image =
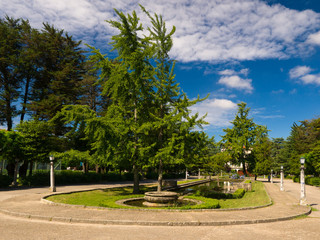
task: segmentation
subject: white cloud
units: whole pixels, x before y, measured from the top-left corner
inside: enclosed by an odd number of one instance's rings
[[[320,74],[308,74],[306,75],[301,77],[300,80],[305,84],[313,84],[320,85]]]
[[[297,66],[289,71],[290,78],[293,79],[297,79],[304,84],[311,84],[320,85],[320,73],[316,73],[312,74],[310,73],[314,70],[307,66]]]
[[[227,70],[219,71],[219,75],[225,75],[229,76],[232,75],[236,75],[237,74],[236,71],[229,69],[225,69]]]
[[[252,84],[251,85],[252,80],[250,79],[245,79],[241,78],[238,76],[227,76],[225,77],[221,77],[218,82],[220,84],[222,84],[230,88],[232,88],[240,90],[244,90],[249,93],[251,93],[253,89]]]
[[[219,80],[218,83],[226,86],[226,87],[235,89],[240,90],[244,90],[248,93],[251,93],[253,90],[252,84],[252,80],[251,79],[243,78],[237,75],[243,75],[247,76],[249,69],[242,69],[238,72],[234,71],[236,70],[229,69],[225,69],[227,70],[219,71],[219,75],[223,75],[222,76]]]
[[[307,42],[318,45],[320,45],[320,30],[319,32],[312,34],[310,34],[307,40]]]
[[[313,34],[319,29],[320,21],[320,14],[310,10],[300,11],[289,9],[279,4],[269,6],[265,1],[249,0],[199,0],[195,1],[185,0],[176,1],[162,0],[155,1],[143,0],[134,0],[130,1],[124,0],[54,0],[0,0],[0,16],[4,17],[6,13],[10,16],[28,18],[33,26],[41,28],[42,22],[47,22],[65,30],[76,37],[99,48],[106,48],[106,44],[115,31],[103,20],[115,18],[113,8],[126,12],[131,12],[134,8],[139,12],[138,2],[148,9],[163,15],[169,29],[173,24],[178,28],[174,37],[174,45],[171,55],[182,62],[197,61],[211,61],[250,60],[276,58],[280,59],[302,54],[307,54],[315,43],[319,43],[319,33]],[[146,22],[147,16],[139,13],[142,21]]]
[[[290,78],[292,79],[301,77],[311,72],[313,70],[310,67],[306,66],[298,66],[294,68],[289,71]]]
[[[205,119],[210,125],[206,127],[209,128],[225,127],[230,126],[230,122],[234,117],[234,115],[237,109],[237,104],[227,99],[218,99],[214,98],[216,99],[206,99],[206,100],[195,105],[190,108],[191,109],[193,114],[197,113],[198,111],[199,115],[200,116],[204,116],[206,113],[207,115]]]

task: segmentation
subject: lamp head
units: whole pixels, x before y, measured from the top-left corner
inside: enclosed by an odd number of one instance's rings
[[[49,158],[51,162],[54,161],[54,156],[52,155],[50,155]]]
[[[301,165],[304,165],[305,163],[305,158],[303,157],[301,157],[300,160]]]
[[[281,170],[283,170],[283,166],[281,166]]]

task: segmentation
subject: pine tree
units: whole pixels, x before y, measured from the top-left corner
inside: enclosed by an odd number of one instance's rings
[[[13,126],[13,119],[18,113],[15,102],[16,103],[19,97],[23,76],[22,77],[19,61],[21,54],[23,46],[21,39],[22,26],[21,19],[15,19],[7,17],[4,19],[0,19],[0,124],[6,123],[7,127],[7,130],[11,130]]]
[[[266,127],[258,125],[254,123],[252,118],[249,118],[249,114],[250,108],[246,108],[246,103],[243,102],[238,104],[238,111],[236,115],[234,120],[231,122],[233,126],[232,128],[223,129],[225,134],[222,138],[221,143],[223,148],[230,153],[232,157],[234,162],[238,164],[242,164],[243,168],[243,173],[246,174],[247,172],[246,164],[250,164],[247,160],[251,153],[254,147],[254,144],[265,136],[268,132]]]

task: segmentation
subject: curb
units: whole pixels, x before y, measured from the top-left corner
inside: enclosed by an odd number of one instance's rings
[[[159,221],[142,221],[120,220],[102,220],[82,219],[78,218],[58,217],[43,216],[26,214],[24,213],[11,212],[7,210],[1,209],[0,208],[0,212],[4,214],[16,217],[38,220],[50,221],[68,223],[85,223],[92,224],[115,225],[129,225],[152,226],[215,226],[238,225],[251,224],[264,223],[268,223],[282,221],[290,220],[298,217],[305,216],[309,215],[312,211],[309,205],[309,210],[302,214],[294,215],[286,217],[278,218],[263,219],[253,220],[237,220],[233,221],[207,222],[194,221],[186,222],[181,222]]]

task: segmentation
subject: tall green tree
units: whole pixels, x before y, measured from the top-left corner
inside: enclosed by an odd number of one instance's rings
[[[257,175],[268,175],[273,167],[273,162],[271,157],[272,151],[272,143],[267,136],[265,136],[255,143],[252,149],[252,154],[253,156],[251,157],[252,161],[253,159],[251,168],[253,173]]]
[[[126,143],[122,147],[124,156],[128,158],[133,167],[134,177],[134,193],[139,192],[139,170],[141,166],[141,161],[145,160],[144,154],[144,149],[141,143],[142,137],[141,128],[148,118],[148,108],[152,92],[152,68],[149,61],[152,56],[152,50],[149,46],[148,39],[139,37],[143,30],[135,11],[131,14],[126,15],[116,10],[115,11],[120,21],[108,21],[112,26],[118,30],[119,34],[112,36],[112,42],[113,50],[117,51],[118,56],[113,60],[105,58],[98,52],[96,56],[102,67],[102,78],[108,76],[108,80],[102,84],[104,94],[108,94],[112,100],[112,105],[110,110],[119,115],[117,126],[123,130],[120,141]]]
[[[249,164],[248,159],[254,147],[254,144],[264,136],[268,133],[266,127],[255,124],[252,118],[249,118],[249,114],[250,108],[246,108],[246,103],[243,102],[238,104],[238,111],[236,115],[234,120],[231,122],[233,126],[232,128],[224,129],[225,134],[222,138],[221,143],[223,148],[231,154],[233,161],[237,164],[242,164],[244,174],[248,173],[246,165]]]
[[[185,94],[181,94],[178,84],[175,80],[174,69],[175,61],[169,58],[169,53],[173,45],[172,36],[175,31],[175,26],[168,32],[161,15],[154,14],[153,17],[145,8],[140,6],[150,19],[151,25],[148,29],[149,33],[150,44],[153,51],[154,68],[153,83],[153,91],[154,89],[152,104],[148,110],[151,116],[149,127],[146,128],[148,133],[151,132],[152,139],[149,144],[153,146],[150,158],[158,166],[158,191],[162,191],[163,169],[163,165],[168,164],[179,163],[186,155],[188,149],[195,149],[188,155],[198,156],[196,152],[195,145],[192,147],[186,142],[191,139],[195,141],[199,139],[198,134],[189,132],[204,123],[203,119],[197,119],[197,115],[193,116],[189,116],[190,112],[188,108],[201,100],[190,101]]]
[[[4,19],[0,19],[0,112],[0,124],[7,124],[7,130],[11,130],[13,126],[13,119],[18,113],[16,106],[17,101],[20,95],[20,88],[22,83],[23,77],[19,63],[23,46],[21,39],[22,29],[22,25],[27,23],[25,22],[23,23],[21,19],[15,19],[7,17]]]
[[[5,134],[4,139],[5,137],[5,143],[2,147],[2,155],[8,162],[13,164],[8,164],[7,167],[8,175],[13,177],[13,185],[17,185],[17,180],[18,170],[20,163],[24,161],[25,156],[25,152],[23,148],[25,145],[25,139],[23,135],[21,133],[13,131],[7,131],[3,134]]]
[[[29,176],[32,176],[33,162],[47,162],[49,153],[57,148],[58,146],[56,138],[52,134],[52,125],[45,121],[31,120],[27,121],[24,121],[17,125],[16,130],[23,136],[25,145],[21,146],[24,153],[24,157],[23,162],[19,170],[19,177],[25,177],[27,172],[28,164],[29,166]]]
[[[27,107],[34,118],[40,120],[47,120],[52,118],[56,113],[62,109],[62,106],[76,103],[80,96],[81,92],[80,82],[81,82],[84,69],[83,63],[85,58],[83,54],[84,52],[80,47],[81,41],[76,41],[69,35],[62,30],[60,30],[48,24],[45,24],[39,35],[37,40],[38,42],[37,50],[40,54],[37,58],[37,64],[36,62],[37,72],[32,87],[29,104],[28,102]]]

